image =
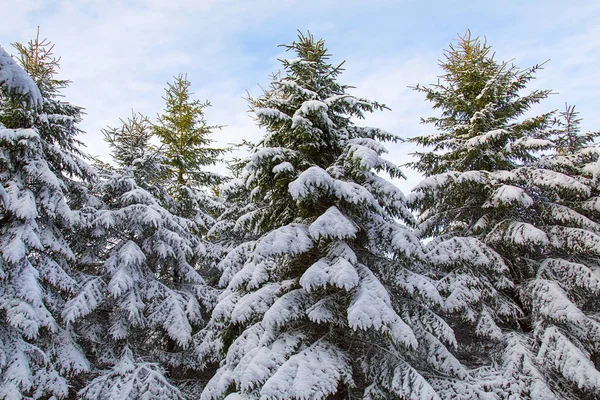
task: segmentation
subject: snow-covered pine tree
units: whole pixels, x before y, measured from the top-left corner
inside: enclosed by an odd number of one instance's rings
[[[58,100],[59,92],[68,82],[54,79],[59,63],[52,53],[53,46],[46,40],[39,40],[39,32],[37,37],[26,45],[16,45],[19,60],[26,73],[0,48],[0,58],[0,222],[0,399],[65,398],[69,393],[70,379],[90,369],[89,363],[76,341],[71,329],[60,316],[65,302],[77,288],[73,268],[75,256],[68,243],[79,214],[71,207],[78,207],[87,197],[81,184],[90,180],[93,174],[78,148],[79,143],[75,138],[80,132],[77,127],[82,109]]]
[[[457,330],[458,342],[465,350],[466,359],[486,363],[486,354],[475,349],[494,350],[490,343],[497,342],[499,351],[491,351],[492,359],[504,378],[494,386],[500,399],[572,399],[600,395],[600,374],[593,360],[597,360],[600,326],[593,305],[597,304],[600,282],[591,269],[597,265],[598,247],[598,224],[590,219],[593,188],[589,177],[573,176],[565,169],[553,168],[561,161],[554,156],[539,157],[539,149],[551,154],[568,152],[559,140],[551,141],[550,113],[526,119],[521,118],[529,109],[547,96],[549,91],[539,90],[523,95],[523,91],[540,66],[522,70],[503,62],[496,62],[489,46],[468,33],[447,51],[441,66],[445,73],[438,84],[426,87],[417,86],[441,113],[440,117],[424,119],[438,128],[438,133],[413,139],[417,143],[434,148],[429,152],[417,153],[418,159],[413,165],[427,177],[414,189],[410,203],[419,213],[419,231],[422,237],[433,237],[426,250],[427,259],[438,267],[441,277],[438,288],[446,297],[446,311],[460,315],[469,324]]]
[[[80,291],[66,305],[62,315],[65,320],[75,325],[96,369],[91,380],[79,393],[85,399],[105,399],[109,398],[130,399],[184,399],[183,395],[171,380],[177,380],[185,368],[182,353],[189,345],[193,332],[202,320],[203,302],[209,294],[203,279],[194,268],[195,260],[205,251],[201,241],[191,231],[199,229],[192,221],[175,215],[170,211],[176,203],[163,186],[165,172],[163,155],[149,143],[152,127],[142,115],[133,114],[119,129],[105,129],[105,136],[112,148],[116,166],[100,172],[100,181],[95,191],[100,201],[89,206],[97,209],[89,214],[86,249],[82,251],[80,262],[83,273],[79,275]]]
[[[273,76],[269,88],[258,98],[249,100],[251,110],[267,134],[253,149],[239,177],[221,188],[221,192],[230,201],[240,203],[239,216],[231,226],[244,240],[223,259],[221,285],[225,288],[195,351],[201,362],[221,361],[220,367],[203,391],[201,399],[329,399],[340,398],[393,399],[440,399],[428,380],[439,375],[462,378],[467,372],[446,348],[455,342],[452,331],[433,311],[442,301],[434,285],[411,259],[420,255],[421,245],[405,226],[396,222],[396,217],[412,223],[412,214],[406,209],[404,196],[395,186],[376,173],[385,172],[394,177],[402,176],[399,169],[381,156],[386,152],[380,141],[398,141],[396,137],[379,129],[356,126],[351,119],[386,107],[378,103],[350,95],[346,86],[336,82],[342,67],[330,64],[324,41],[301,34],[287,49],[296,53],[297,58],[282,60],[284,74]]]
[[[180,210],[179,215],[193,219],[202,229],[201,233],[205,233],[214,222],[214,218],[222,211],[222,206],[209,191],[224,181],[224,177],[216,173],[207,171],[206,167],[213,165],[219,161],[221,155],[225,153],[226,149],[210,147],[213,142],[210,136],[214,130],[221,126],[209,126],[204,119],[204,110],[211,103],[190,99],[193,94],[190,90],[191,83],[184,74],[179,74],[172,83],[168,83],[165,92],[165,109],[162,115],[158,115],[158,121],[154,128],[154,132],[160,139],[164,147],[165,160],[170,182],[169,189],[173,196],[178,199]]]

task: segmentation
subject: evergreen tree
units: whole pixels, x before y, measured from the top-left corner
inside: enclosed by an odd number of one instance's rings
[[[101,171],[99,184],[95,189],[99,201],[88,205],[96,210],[89,214],[86,249],[82,253],[80,262],[83,272],[79,277],[81,290],[65,306],[63,317],[75,325],[98,371],[80,392],[80,396],[87,399],[119,398],[124,399],[183,399],[183,395],[173,382],[180,378],[185,368],[182,354],[189,344],[194,330],[198,329],[210,291],[194,267],[196,261],[205,251],[203,244],[191,231],[199,229],[194,222],[171,213],[176,201],[169,196],[164,186],[165,162],[162,154],[149,143],[152,128],[144,117],[134,114],[120,128],[103,130],[111,148],[116,167]]]
[[[540,66],[523,70],[495,60],[489,46],[468,34],[459,38],[457,47],[451,46],[440,66],[446,72],[440,83],[426,87],[417,86],[441,113],[440,117],[424,119],[438,128],[438,133],[413,139],[417,143],[434,148],[430,152],[418,153],[414,166],[427,176],[414,190],[410,203],[419,214],[419,233],[433,239],[426,248],[426,257],[440,270],[439,288],[446,298],[446,310],[460,315],[468,324],[457,329],[459,343],[463,348],[464,358],[474,363],[495,362],[504,379],[495,381],[495,392],[500,399],[573,399],[600,395],[600,373],[592,361],[597,357],[600,327],[593,305],[597,304],[600,280],[591,272],[597,265],[598,225],[590,219],[591,212],[585,209],[594,190],[593,180],[583,175],[574,176],[565,168],[555,168],[565,162],[563,154],[571,152],[571,143],[590,143],[579,139],[573,119],[552,141],[551,113],[523,119],[525,113],[548,95],[549,91],[537,90],[525,95],[521,94]],[[539,149],[553,155],[540,158]],[[475,354],[477,348],[487,350]]]
[[[177,183],[183,186],[191,181],[203,186],[217,185],[221,181],[218,175],[204,171],[203,167],[215,164],[224,150],[208,147],[214,141],[208,137],[217,126],[209,126],[204,119],[204,109],[210,106],[209,101],[190,100],[193,94],[190,90],[191,82],[187,80],[187,75],[179,74],[173,83],[168,83],[164,98],[166,105],[164,113],[158,116],[158,123],[155,127],[155,132],[165,146],[165,152],[167,159],[167,163],[171,168],[171,172]]]
[[[381,156],[386,151],[380,141],[398,141],[396,137],[379,129],[356,126],[351,119],[363,117],[364,113],[384,109],[384,105],[347,94],[348,87],[337,82],[342,67],[330,64],[324,41],[300,33],[298,40],[285,48],[296,53],[297,58],[282,61],[285,72],[272,78],[269,89],[256,99],[249,99],[251,110],[267,133],[244,163],[239,177],[221,188],[222,195],[236,206],[228,222],[241,241],[221,262],[223,291],[206,329],[199,334],[195,351],[200,363],[221,362],[219,369],[204,389],[201,399],[236,398],[303,399],[350,398],[392,399],[396,398],[439,399],[431,384],[436,376],[465,377],[466,371],[445,347],[454,343],[453,331],[433,311],[442,301],[434,285],[411,259],[420,254],[420,244],[406,227],[396,222],[396,218],[413,221],[401,191],[376,173],[385,172],[394,177],[402,176],[399,169]]]
[[[111,156],[115,163],[122,168],[126,166],[131,166],[135,160],[140,160],[146,155],[158,152],[151,143],[151,139],[153,135],[152,129],[152,125],[148,118],[141,114],[135,113],[132,109],[132,116],[126,120],[121,119],[121,126],[117,128],[108,127],[102,130],[105,140],[109,145],[111,149]]]
[[[180,215],[193,219],[203,228],[202,234],[206,232],[214,222],[214,217],[222,211],[222,206],[205,190],[220,184],[224,179],[221,175],[205,170],[207,166],[214,165],[226,150],[210,147],[213,141],[209,136],[218,126],[208,126],[204,118],[204,110],[211,103],[190,99],[193,94],[190,90],[191,82],[187,80],[187,75],[179,74],[173,83],[168,83],[165,92],[165,98],[166,106],[163,114],[158,116],[158,121],[153,130],[164,146],[165,162],[168,167],[168,175],[171,182],[170,191],[178,200],[180,204]]]
[[[82,184],[91,180],[93,174],[78,148],[79,143],[75,138],[80,132],[76,125],[80,122],[81,109],[58,100],[59,92],[69,82],[54,80],[59,61],[52,54],[53,46],[46,40],[39,41],[39,36],[25,45],[15,45],[23,70],[0,48],[0,196],[0,355],[0,399],[63,398],[68,395],[71,378],[90,370],[90,364],[75,339],[72,329],[61,316],[65,302],[77,288],[74,269],[75,255],[69,243],[70,236],[81,218],[77,208],[88,198]]]

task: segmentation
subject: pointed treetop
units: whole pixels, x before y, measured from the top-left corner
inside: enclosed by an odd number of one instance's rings
[[[70,81],[57,79],[55,77],[59,70],[60,57],[56,58],[53,53],[55,45],[46,38],[40,40],[40,30],[38,26],[36,38],[28,41],[26,45],[19,43],[13,43],[14,48],[18,51],[17,59],[24,69],[33,79],[44,97],[52,97],[56,96],[59,90],[63,89],[69,85]]]
[[[412,138],[411,140],[425,146],[433,147],[434,152],[417,154],[420,159],[411,165],[428,176],[450,171],[511,169],[520,163],[533,161],[532,151],[543,150],[550,146],[550,141],[537,139],[546,139],[546,132],[552,113],[546,113],[530,118],[520,120],[532,107],[550,94],[550,90],[534,90],[527,94],[522,94],[528,83],[535,78],[535,74],[544,64],[522,70],[507,62],[496,61],[489,45],[468,31],[465,35],[459,36],[455,44],[451,44],[439,66],[445,73],[436,84],[413,87],[418,91],[425,93],[426,99],[433,103],[433,109],[441,109],[441,116],[422,119],[422,123],[430,123],[436,126],[439,133]],[[438,151],[444,154],[434,154]]]
[[[126,120],[120,119],[122,125],[118,128],[107,127],[101,130],[105,140],[109,145],[111,149],[111,155],[113,159],[119,167],[127,167],[132,165],[133,161],[143,156],[148,150],[152,150],[150,143],[152,135],[151,123],[147,117],[132,110],[131,115]]]
[[[579,113],[575,109],[575,105],[569,105],[565,102],[565,110],[560,112],[559,117],[555,121],[557,128],[553,132],[556,137],[555,142],[557,149],[558,155],[572,155],[581,150],[592,145],[596,137],[600,136],[600,131],[581,133],[580,123],[582,119],[578,117]]]
[[[154,131],[164,145],[167,164],[171,166],[173,175],[178,185],[185,185],[192,182],[201,186],[210,186],[221,182],[222,178],[217,175],[203,171],[203,167],[215,164],[226,150],[209,147],[213,141],[209,136],[215,128],[222,128],[218,126],[209,126],[204,118],[204,109],[212,104],[208,101],[203,102],[190,99],[194,92],[190,91],[191,83],[187,78],[187,74],[180,74],[174,78],[174,83],[168,83],[163,99],[166,103],[164,113],[158,116],[158,122],[154,127]]]

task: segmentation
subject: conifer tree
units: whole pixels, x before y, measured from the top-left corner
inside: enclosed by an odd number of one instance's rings
[[[599,280],[591,271],[597,266],[598,230],[585,207],[594,191],[593,181],[583,175],[575,176],[565,168],[558,168],[572,143],[590,143],[577,135],[573,120],[552,140],[551,113],[523,119],[524,114],[549,94],[548,90],[535,90],[526,95],[522,93],[540,66],[524,70],[495,59],[488,45],[468,33],[451,46],[440,65],[445,72],[438,84],[425,87],[416,86],[442,115],[422,121],[436,125],[437,133],[412,139],[417,143],[432,147],[432,151],[419,153],[414,165],[427,178],[412,191],[411,204],[419,214],[419,234],[434,239],[427,245],[426,256],[440,271],[439,289],[446,297],[446,310],[461,316],[469,324],[457,330],[459,343],[464,350],[462,356],[474,364],[494,363],[504,378],[492,386],[500,399],[573,399],[600,395],[600,375],[593,361],[597,355],[599,321],[592,310],[598,299]],[[539,149],[550,155],[540,159]],[[476,348],[487,350],[473,354]]]
[[[152,129],[152,125],[148,118],[140,113],[136,113],[132,110],[131,116],[126,120],[121,119],[121,126],[117,128],[108,127],[102,130],[104,136],[104,140],[108,143],[111,149],[111,156],[115,163],[122,168],[126,166],[131,166],[135,160],[141,159],[146,155],[155,153],[157,151],[151,143],[151,139],[153,135]]]
[[[209,126],[204,119],[204,110],[211,103],[191,99],[193,94],[190,90],[191,82],[187,80],[187,75],[179,74],[172,83],[168,83],[163,99],[166,103],[164,113],[158,116],[158,121],[153,130],[164,146],[165,162],[168,167],[167,173],[171,182],[170,191],[180,204],[180,215],[194,219],[198,225],[203,228],[203,234],[214,222],[213,218],[223,210],[221,206],[206,190],[214,187],[222,182],[224,178],[220,175],[206,170],[208,166],[214,165],[226,150],[211,147],[213,140],[209,137],[218,126]]]
[[[217,372],[204,389],[201,399],[308,399],[343,398],[398,399],[440,399],[432,385],[437,376],[464,377],[467,372],[446,347],[454,342],[452,331],[433,311],[442,301],[434,285],[412,260],[420,254],[420,244],[405,226],[395,222],[398,217],[410,224],[413,220],[401,191],[376,173],[385,172],[394,177],[402,176],[399,169],[381,156],[386,151],[380,141],[398,141],[397,137],[379,129],[356,126],[351,119],[386,107],[381,104],[350,95],[346,86],[336,82],[343,68],[330,64],[324,40],[315,40],[313,35],[302,35],[285,49],[296,53],[297,58],[281,60],[285,73],[273,76],[269,88],[258,98],[249,98],[250,107],[258,122],[267,132],[244,163],[239,177],[221,188],[226,200],[238,205],[229,216],[231,229],[243,240],[221,261],[223,291],[206,329],[200,333],[195,352],[200,363],[221,362]]]
[[[47,40],[40,40],[39,35],[26,45],[15,44],[21,66],[17,66],[4,51],[0,49],[0,171],[0,342],[0,398],[13,399],[48,398],[66,398],[72,378],[90,370],[90,365],[78,344],[71,328],[61,315],[65,303],[77,287],[74,267],[75,255],[68,241],[81,217],[77,209],[87,198],[83,184],[91,180],[93,172],[83,158],[76,137],[80,132],[77,125],[80,121],[81,109],[56,99],[68,82],[54,79],[59,63],[52,53],[53,47]]]
[[[81,290],[65,306],[63,317],[77,327],[96,369],[89,382],[79,393],[85,399],[121,398],[126,399],[184,399],[183,394],[174,384],[184,369],[182,352],[189,346],[193,330],[198,329],[210,291],[194,267],[196,259],[206,251],[198,237],[191,232],[198,229],[193,221],[174,215],[171,211],[176,203],[164,187],[165,163],[163,154],[149,143],[153,130],[145,117],[134,113],[120,128],[103,130],[111,148],[116,167],[100,171],[100,181],[94,191],[99,200],[88,205],[96,209],[89,214],[86,249],[82,251],[80,262],[84,273],[79,276]]]

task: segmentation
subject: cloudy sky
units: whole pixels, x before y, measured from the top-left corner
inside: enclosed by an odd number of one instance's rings
[[[599,99],[600,87],[600,2],[588,0],[554,1],[479,1],[373,0],[369,1],[289,0],[136,0],[124,1],[102,0],[0,0],[2,19],[0,26],[0,44],[10,53],[14,53],[10,43],[25,42],[34,37],[39,25],[43,36],[55,43],[55,54],[61,57],[61,77],[73,82],[65,94],[65,100],[85,108],[87,114],[81,126],[86,133],[81,137],[90,153],[108,160],[108,151],[99,130],[107,125],[115,126],[134,109],[152,117],[162,110],[164,87],[178,73],[187,73],[196,98],[211,101],[213,107],[206,112],[209,124],[227,126],[213,135],[219,144],[236,143],[242,139],[257,140],[262,134],[247,113],[246,94],[259,95],[261,86],[268,86],[268,76],[279,69],[278,58],[286,57],[279,44],[292,42],[299,30],[312,32],[315,36],[324,38],[335,63],[346,59],[346,71],[339,81],[357,87],[352,93],[388,104],[391,110],[368,117],[364,124],[379,127],[405,137],[428,132],[430,127],[419,125],[419,117],[432,114],[429,104],[408,87],[417,83],[434,83],[440,73],[437,64],[451,41],[468,29],[475,35],[486,37],[500,60],[512,60],[522,68],[549,60],[530,88],[550,88],[556,93],[534,112],[563,108],[565,101],[576,105],[582,116],[584,129],[600,129]],[[399,164],[405,163],[414,147],[402,144],[390,147],[389,158]],[[408,181],[397,183],[406,193],[419,180],[415,173],[407,171]]]

